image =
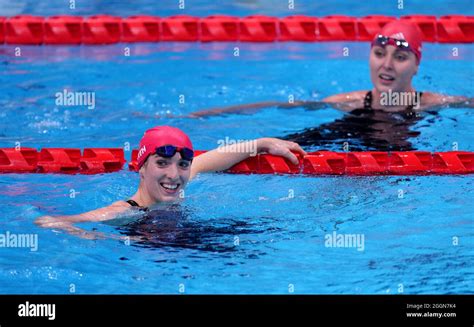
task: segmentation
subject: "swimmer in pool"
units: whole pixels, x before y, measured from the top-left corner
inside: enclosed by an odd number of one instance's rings
[[[295,153],[305,156],[305,152],[297,143],[271,138],[262,138],[251,141],[246,145],[240,144],[220,147],[195,157],[191,141],[185,133],[177,128],[166,126],[159,126],[147,130],[141,140],[137,159],[140,180],[137,192],[127,200],[120,200],[108,206],[77,215],[63,216],[44,216],[37,219],[35,223],[42,227],[60,229],[81,237],[93,239],[97,238],[97,234],[85,231],[73,224],[82,222],[111,220],[132,209],[146,211],[150,207],[157,204],[177,201],[182,190],[184,190],[188,182],[198,174],[204,172],[213,172],[226,170],[243,160],[257,153],[267,153],[283,157],[295,164],[299,163]]]
[[[373,84],[373,89],[369,91],[357,91],[329,96],[319,102],[313,101],[297,101],[293,103],[277,102],[266,102],[212,109],[193,113],[191,117],[204,117],[230,113],[244,113],[254,111],[262,108],[276,106],[281,108],[302,107],[309,109],[325,108],[329,105],[334,108],[349,112],[355,109],[382,110],[392,112],[399,112],[417,110],[437,109],[451,107],[474,107],[474,99],[460,96],[450,96],[434,93],[416,91],[412,85],[412,80],[418,71],[422,54],[422,37],[417,27],[412,23],[396,20],[385,25],[372,41],[369,60],[370,72],[370,77]]]
[[[474,99],[458,96],[450,96],[434,93],[417,91],[412,85],[412,80],[418,71],[422,55],[421,35],[415,25],[401,21],[394,21],[384,26],[372,41],[369,60],[370,72],[373,89],[369,91],[357,91],[329,96],[320,102],[308,101],[295,101],[294,103],[268,102],[234,106],[203,111],[192,113],[191,117],[205,117],[230,113],[249,113],[265,107],[275,107],[283,108],[302,107],[308,109],[318,109],[332,107],[346,112],[343,117],[332,122],[309,128],[279,138],[291,140],[308,149],[316,149],[362,151],[372,150],[385,151],[403,151],[416,150],[409,140],[421,133],[410,128],[428,114],[437,115],[436,109],[451,107],[474,107]]]

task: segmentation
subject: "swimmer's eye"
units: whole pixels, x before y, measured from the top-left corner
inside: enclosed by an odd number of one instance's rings
[[[163,159],[159,159],[161,160],[157,160],[156,163],[159,167],[166,167],[168,165],[168,161]]]
[[[377,58],[381,58],[385,55],[385,51],[379,48],[380,49],[376,49],[375,48],[374,53]]]
[[[397,53],[395,56],[395,59],[399,61],[404,61],[408,59],[408,56],[405,54],[401,53]]]
[[[192,162],[185,160],[183,160],[179,162],[179,166],[184,169],[186,169],[190,167],[191,163]]]

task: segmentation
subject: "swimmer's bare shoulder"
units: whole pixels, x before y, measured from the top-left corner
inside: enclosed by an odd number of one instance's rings
[[[325,99],[321,100],[326,103],[330,103],[332,107],[334,107],[337,109],[345,111],[350,111],[358,108],[362,108],[364,105],[364,99],[368,91],[354,91],[350,92],[333,95],[325,98]]]
[[[461,107],[470,108],[474,107],[474,102],[473,98],[469,98],[464,96],[453,96],[436,93],[428,92],[424,92],[421,101],[421,106],[420,110],[433,110],[447,108],[452,108]]]

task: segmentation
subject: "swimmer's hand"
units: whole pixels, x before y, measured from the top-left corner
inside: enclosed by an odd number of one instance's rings
[[[297,157],[293,152],[295,152],[303,157],[307,154],[297,143],[283,140],[275,138],[261,138],[257,140],[257,153],[266,153],[278,156],[281,156],[289,160],[292,164],[298,165],[299,161]]]
[[[303,156],[307,153],[296,143],[273,138],[260,138],[260,139],[242,142],[237,144],[222,146],[218,148],[202,154],[194,158],[191,169],[190,179],[194,178],[197,174],[205,172],[213,172],[224,171],[228,169],[242,161],[259,153],[266,153],[284,157],[297,166],[299,161],[295,153]]]

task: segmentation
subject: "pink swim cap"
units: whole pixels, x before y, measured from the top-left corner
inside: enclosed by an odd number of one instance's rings
[[[373,38],[375,39],[380,34],[384,36],[399,40],[403,40],[407,41],[412,51],[415,55],[419,64],[421,59],[422,43],[422,37],[421,33],[416,25],[410,22],[406,21],[395,20],[390,22],[384,26],[380,32]]]
[[[188,148],[194,150],[190,139],[184,132],[177,128],[168,126],[157,126],[147,130],[141,140],[138,155],[137,157],[138,165],[140,169],[150,154],[155,153],[156,148],[166,145],[172,145],[181,148]]]

